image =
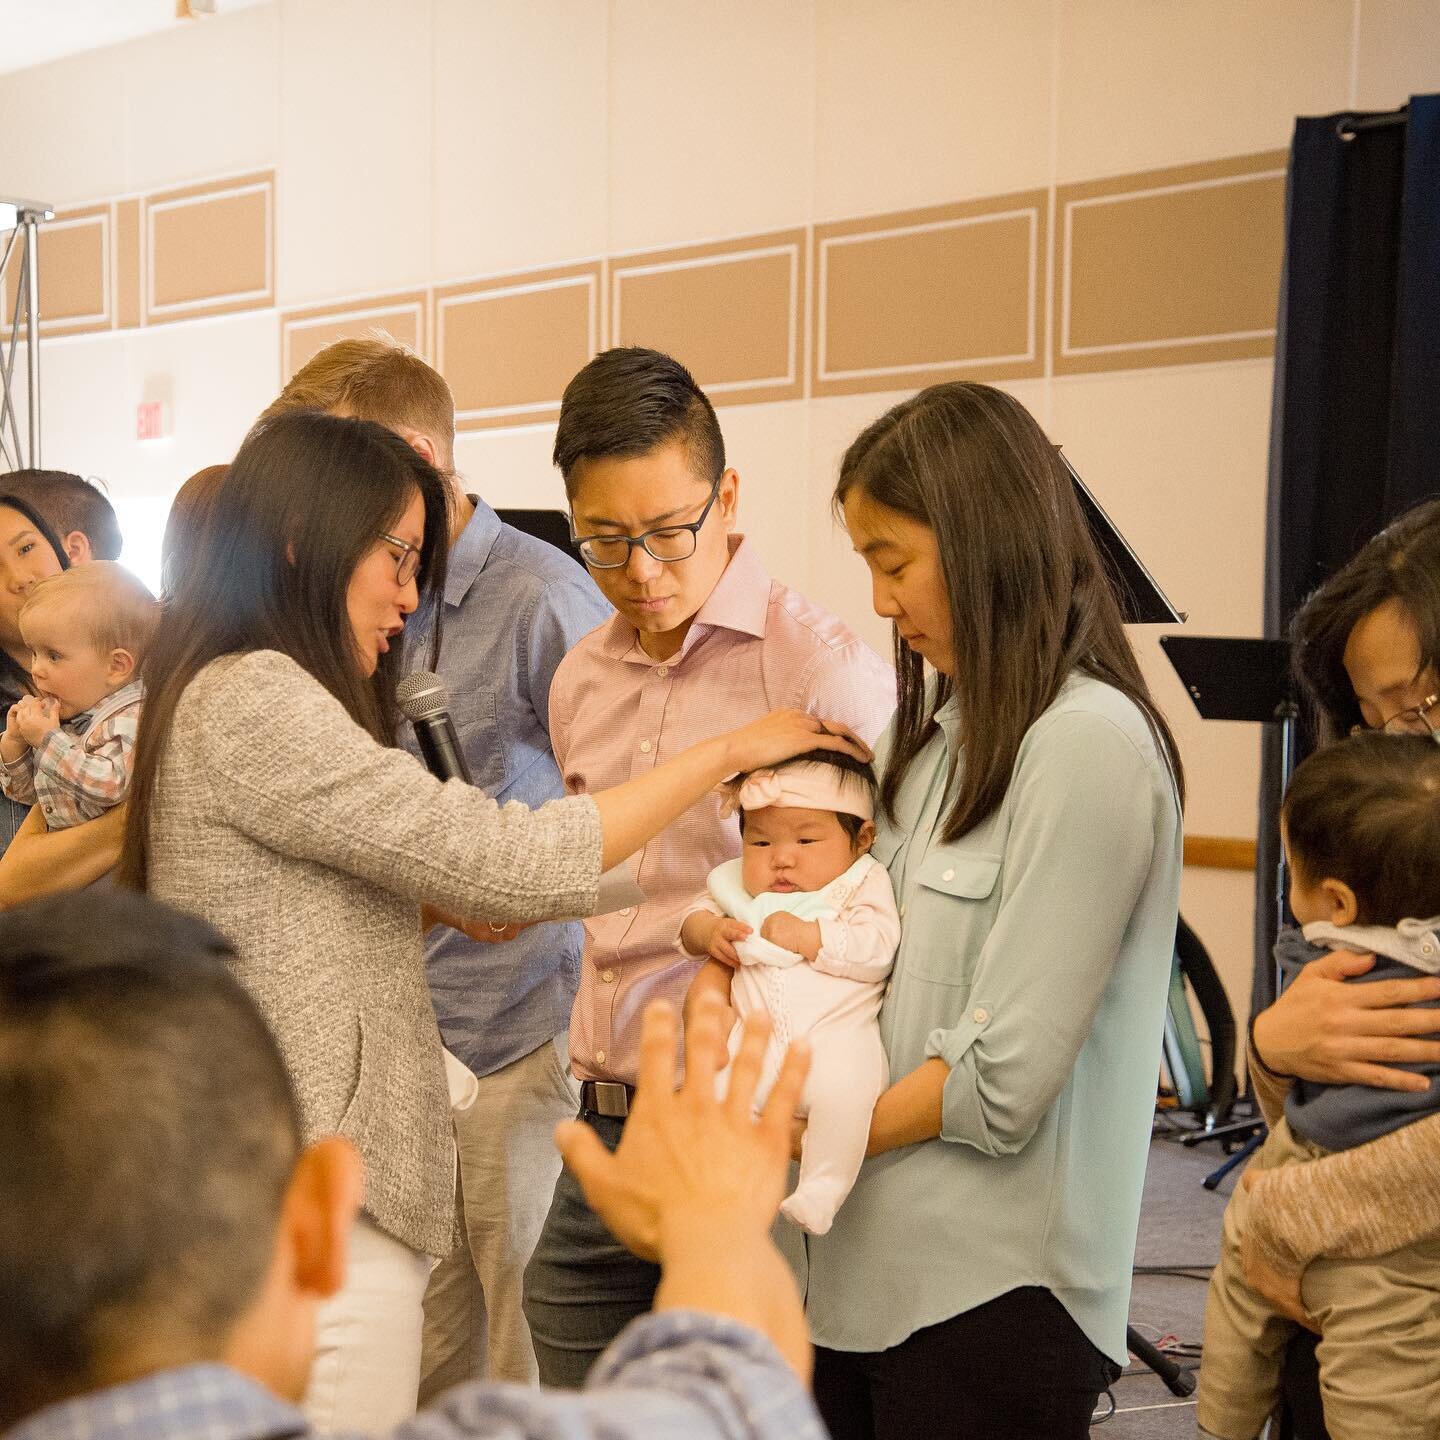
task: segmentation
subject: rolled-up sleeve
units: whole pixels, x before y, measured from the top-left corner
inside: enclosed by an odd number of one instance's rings
[[[1002,871],[1000,908],[978,959],[964,1014],[958,1024],[931,1032],[924,1052],[950,1066],[943,1096],[941,1137],[993,1155],[1012,1154],[1026,1145],[1066,1084],[1093,1022],[1154,856],[1156,825],[1153,763],[1117,725],[1093,712],[1061,712],[1036,727],[1024,742],[1007,803],[1014,806]]]
[[[601,1358],[581,1392],[540,1391],[517,1385],[464,1385],[452,1391],[440,1404],[394,1432],[395,1440],[589,1440],[650,1440],[665,1436],[683,1436],[687,1440],[825,1440],[825,1434],[811,1397],[766,1337],[732,1321],[696,1312],[671,1311],[633,1321]]]

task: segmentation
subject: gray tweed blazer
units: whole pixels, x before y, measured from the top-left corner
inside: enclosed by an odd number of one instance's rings
[[[223,657],[205,668],[184,691],[158,774],[149,835],[149,890],[155,897],[208,919],[237,946],[237,970],[275,1032],[299,1097],[305,1140],[337,1131],[357,1144],[366,1164],[365,1210],[379,1226],[415,1250],[442,1257],[452,1247],[453,1143],[441,1047],[425,976],[418,911],[422,899],[450,913],[517,922],[588,914],[595,906],[602,849],[598,811],[586,796],[558,800],[532,811],[513,803],[502,808],[478,789],[433,778],[410,754],[376,744],[309,673],[277,651]]]

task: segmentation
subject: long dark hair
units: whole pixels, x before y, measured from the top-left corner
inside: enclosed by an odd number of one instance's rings
[[[1388,601],[1397,600],[1418,632],[1421,672],[1430,667],[1440,674],[1440,500],[1432,500],[1412,508],[1373,538],[1353,558],[1308,597],[1292,621],[1292,663],[1300,688],[1309,701],[1317,730],[1324,741],[1336,740],[1364,721],[1343,660],[1351,632],[1363,618]]]
[[[875,420],[845,452],[834,498],[837,513],[855,492],[930,528],[936,536],[947,597],[956,674],[927,687],[922,657],[894,634],[898,695],[894,742],[881,784],[881,806],[891,821],[904,774],[934,732],[936,712],[955,694],[965,748],[965,768],[943,831],[946,842],[962,837],[995,811],[1006,792],[1024,733],[1054,701],[1068,674],[1077,670],[1113,686],[1142,709],[1184,804],[1183,768],[1174,738],[1149,691],[1124,632],[1119,604],[1057,451],[1028,412],[1006,393],[980,384],[957,382],[928,388]]]
[[[0,504],[22,513],[53,552],[62,570],[70,569],[70,562],[62,544],[53,528],[30,501],[12,493],[0,493]],[[0,696],[33,693],[29,673],[4,649],[0,647]],[[5,478],[0,478],[0,491],[6,482]]]
[[[425,507],[424,537],[418,581],[422,591],[443,591],[447,536],[446,492],[442,476],[402,439],[378,424],[299,410],[253,428],[206,505],[201,525],[186,540],[186,558],[145,662],[147,701],[138,741],[120,875],[124,884],[145,887],[148,838],[160,759],[168,746],[177,706],[186,687],[204,667],[222,656],[268,649],[284,653],[315,677],[380,744],[395,743],[394,689],[400,646],[383,655],[374,677],[364,675],[348,619],[347,592],[354,570],[382,534],[393,527],[417,490]]]

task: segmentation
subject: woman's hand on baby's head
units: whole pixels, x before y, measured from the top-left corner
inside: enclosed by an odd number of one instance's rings
[[[845,725],[795,710],[775,710],[760,719],[721,738],[726,748],[729,773],[744,772],[779,763],[811,750],[820,749],[840,751],[862,760],[874,758],[870,747]]]

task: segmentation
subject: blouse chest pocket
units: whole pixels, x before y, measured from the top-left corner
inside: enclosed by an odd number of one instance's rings
[[[991,927],[998,902],[997,887],[1002,862],[999,856],[942,846],[931,851],[920,864],[902,916],[903,971],[924,980],[949,985],[969,985],[976,960]]]

